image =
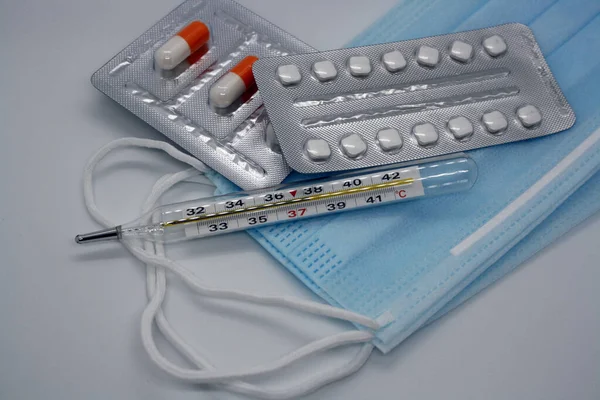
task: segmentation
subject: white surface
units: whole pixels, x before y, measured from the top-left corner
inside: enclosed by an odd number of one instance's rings
[[[364,56],[353,56],[349,58],[348,65],[350,72],[353,76],[359,77],[363,77],[368,76],[371,72],[371,64],[369,58]]]
[[[229,72],[222,76],[211,88],[209,92],[209,102],[216,107],[223,108],[229,107],[235,101],[247,90],[244,82],[240,76],[232,72]]]
[[[1,54],[19,55],[19,62],[7,64],[0,77],[0,117],[4,142],[0,149],[0,177],[4,193],[0,198],[0,236],[4,256],[0,284],[0,399],[155,399],[184,400],[239,398],[217,391],[179,383],[165,376],[150,363],[140,344],[139,319],[145,301],[143,268],[118,245],[78,246],[73,241],[74,234],[97,228],[84,210],[80,185],[82,167],[94,151],[112,139],[133,136],[161,139],[161,135],[95,90],[88,81],[94,71],[177,4],[176,0],[70,1],[27,0],[18,2],[0,1]],[[450,315],[420,331],[386,356],[376,353],[359,373],[314,394],[309,399],[596,399],[600,397],[600,323],[599,302],[600,216],[596,216],[528,263]],[[267,317],[258,318],[255,308],[230,303],[206,301],[194,296],[176,280],[171,278],[166,313],[185,337],[208,351],[220,367],[242,367],[273,358],[313,338],[348,327],[277,310],[266,310]],[[315,298],[244,233],[169,247],[168,254],[193,268],[206,281],[220,286]],[[338,48],[388,9],[396,1],[320,0],[289,1],[273,0],[245,0],[241,2],[319,49]],[[125,151],[108,159],[98,178],[99,203],[117,222],[132,218],[156,177],[182,167],[151,151],[146,154]],[[190,183],[170,198],[208,194]],[[301,373],[330,359],[318,358]],[[338,362],[344,354],[334,353]]]
[[[316,77],[321,81],[328,81],[335,78],[337,75],[337,70],[334,65],[331,61],[326,60],[324,61],[320,61],[313,64],[313,71]]]
[[[283,85],[291,85],[299,83],[301,80],[301,75],[299,70],[296,65],[284,65],[278,67],[277,71],[278,77],[280,81]]]
[[[176,34],[157,50],[154,55],[155,65],[162,70],[170,70],[174,68],[178,65],[192,53],[186,40]]]
[[[495,134],[503,131],[508,127],[508,122],[504,114],[499,111],[490,111],[492,112],[485,113],[482,118],[482,121],[489,132]]]

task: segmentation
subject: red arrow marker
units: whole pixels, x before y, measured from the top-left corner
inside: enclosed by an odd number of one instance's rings
[[[292,190],[289,192],[294,198],[297,192],[297,190]]]

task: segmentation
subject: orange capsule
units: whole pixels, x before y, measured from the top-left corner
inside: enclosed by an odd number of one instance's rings
[[[155,65],[158,69],[165,70],[170,70],[174,68],[208,42],[210,38],[210,32],[207,26],[200,21],[193,21],[172,37],[156,51],[154,55]]]
[[[211,88],[209,95],[209,100],[212,105],[219,108],[224,108],[228,107],[236,101],[248,89],[255,85],[254,76],[252,72],[252,66],[254,62],[258,60],[258,57],[251,55],[244,58],[227,73],[220,78]]]

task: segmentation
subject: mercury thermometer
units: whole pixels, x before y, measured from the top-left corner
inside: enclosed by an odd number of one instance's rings
[[[477,177],[477,166],[471,158],[464,154],[460,154],[419,162],[388,165],[312,181],[296,182],[260,190],[241,192],[161,206],[133,221],[113,228],[75,236],[76,243],[84,243],[111,240],[139,239],[164,243],[217,235],[275,224],[372,207],[467,190],[473,186]]]

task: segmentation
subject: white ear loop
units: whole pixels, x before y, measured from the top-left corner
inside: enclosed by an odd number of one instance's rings
[[[373,348],[371,341],[374,334],[364,331],[349,331],[316,340],[276,360],[241,371],[218,372],[207,358],[187,344],[175,331],[168,322],[161,307],[166,291],[166,280],[165,269],[171,270],[200,295],[210,297],[242,301],[265,305],[285,307],[323,316],[340,319],[360,324],[371,329],[379,329],[379,324],[371,318],[342,309],[320,303],[283,296],[266,296],[237,291],[212,288],[204,285],[190,270],[165,257],[163,244],[145,242],[142,247],[133,242],[122,242],[136,258],[147,264],[147,290],[149,302],[142,316],[141,332],[144,348],[159,368],[180,379],[200,383],[213,384],[230,391],[267,399],[286,399],[306,394],[355,372],[366,362]],[[95,220],[107,227],[115,226],[102,216],[95,202],[93,187],[93,173],[97,164],[114,149],[122,147],[140,147],[160,149],[177,159],[194,167],[177,173],[165,175],[156,182],[143,207],[143,212],[149,211],[163,194],[174,185],[182,181],[206,172],[208,168],[200,161],[181,152],[165,142],[134,138],[117,139],[102,148],[89,160],[84,171],[84,195],[86,206]],[[342,366],[315,374],[297,385],[279,388],[265,388],[233,379],[258,376],[279,370],[301,359],[322,351],[353,343],[364,343],[351,361]],[[152,324],[154,320],[165,337],[179,352],[200,369],[184,369],[170,362],[158,351],[152,335]]]

